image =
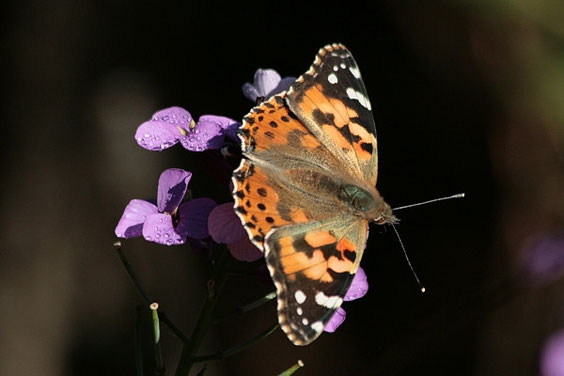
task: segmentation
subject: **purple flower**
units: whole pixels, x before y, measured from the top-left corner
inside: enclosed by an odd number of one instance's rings
[[[209,232],[213,240],[218,243],[226,244],[233,257],[239,260],[251,262],[263,257],[263,253],[250,241],[248,235],[242,225],[240,220],[235,213],[232,202],[219,205],[212,210],[209,216],[208,223]]]
[[[162,151],[180,142],[185,149],[192,151],[203,151],[209,149],[218,149],[222,147],[225,135],[237,141],[236,133],[240,123],[226,117],[213,115],[202,115],[196,124],[189,112],[182,108],[178,107],[171,107],[159,111],[154,114],[152,119],[140,125],[136,131],[135,138],[138,144],[143,148],[152,151]]]
[[[541,373],[542,376],[564,376],[564,328],[550,336],[543,346],[540,363]]]
[[[560,234],[540,234],[530,239],[525,243],[523,255],[519,265],[521,273],[527,283],[534,285],[553,282],[564,274],[564,235]]]
[[[242,88],[244,95],[253,102],[260,102],[272,96],[287,90],[296,79],[295,77],[285,77],[283,80],[280,75],[274,70],[270,69],[258,69],[255,74],[253,84],[249,83],[245,83]]]
[[[115,231],[116,236],[123,238],[131,238],[143,235],[146,240],[161,244],[172,245],[185,244],[187,237],[203,239],[209,236],[207,221],[209,214],[217,204],[209,198],[199,198],[180,204],[184,197],[192,174],[181,169],[172,168],[164,171],[159,178],[157,201],[157,205],[147,201],[137,199],[131,200],[125,209]]]
[[[366,294],[368,290],[368,286],[367,277],[363,269],[359,267],[347,292],[344,297],[343,301],[350,301],[361,298]],[[346,317],[346,311],[342,308],[340,306],[325,326],[324,331],[331,333],[335,332],[338,327],[343,323]]]

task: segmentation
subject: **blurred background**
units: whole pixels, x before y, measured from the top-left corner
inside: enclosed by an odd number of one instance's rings
[[[255,347],[222,362],[210,363],[205,375],[275,375],[302,359],[306,366],[298,375],[563,375],[564,325],[564,5],[560,0],[379,1],[366,5],[345,2],[340,5],[255,2],[222,4],[209,1],[53,1],[21,0],[2,3],[3,98],[2,132],[8,144],[2,148],[0,279],[0,363],[5,375],[118,375],[135,373],[135,308],[140,302],[113,248],[115,226],[130,198],[155,198],[158,176],[165,168],[180,167],[194,172],[190,187],[195,197],[214,197],[219,203],[229,201],[228,188],[215,183],[205,156],[176,147],[159,154],[140,149],[133,138],[137,126],[159,109],[178,104],[194,115],[215,114],[241,119],[253,105],[241,94],[241,84],[251,81],[256,68],[274,68],[284,76],[298,76],[309,67],[318,49],[327,43],[342,42],[354,53],[369,92],[378,130],[380,164],[378,189],[393,207],[465,191],[468,198],[401,211],[399,230],[415,268],[428,290],[420,294],[392,231],[373,225],[362,265],[371,287],[365,298],[344,305],[349,317],[335,334],[325,334],[307,348],[294,347],[279,330]],[[204,257],[183,247],[165,247],[135,239],[124,242],[124,250],[149,294],[186,334],[190,334],[206,291],[207,271]],[[276,322],[275,306],[272,302],[242,318],[212,327],[200,352],[205,355],[241,342]],[[242,277],[228,284],[220,314],[262,296],[272,288]],[[163,327],[163,353],[171,375],[179,358],[180,343]],[[149,309],[140,314],[147,375],[153,368]]]

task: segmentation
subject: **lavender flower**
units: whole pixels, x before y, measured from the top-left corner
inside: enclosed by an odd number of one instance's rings
[[[270,69],[258,69],[255,74],[253,84],[249,83],[245,83],[242,88],[245,97],[256,103],[287,90],[296,79],[295,77],[285,77],[283,80],[280,75],[274,70]]]
[[[140,125],[136,131],[135,138],[138,144],[143,148],[152,151],[162,151],[180,142],[185,149],[192,151],[203,151],[209,149],[218,149],[222,147],[225,135],[237,141],[236,131],[241,124],[227,117],[212,115],[202,115],[196,124],[190,113],[184,109],[179,107],[171,107],[159,111],[154,114],[152,119]]]
[[[564,328],[550,336],[543,347],[541,358],[541,376],[564,376]]]
[[[209,216],[208,223],[209,232],[213,240],[218,243],[226,244],[233,257],[238,260],[251,262],[263,257],[263,253],[250,241],[248,236],[234,210],[232,202],[219,205],[212,210]]]
[[[161,244],[172,245],[185,244],[187,237],[203,239],[209,236],[207,221],[209,214],[216,204],[212,199],[206,198],[196,199],[180,204],[184,197],[192,174],[181,169],[172,168],[164,171],[159,178],[157,201],[157,205],[147,201],[137,199],[131,200],[125,209],[115,231],[116,236],[123,238],[131,238],[143,235],[146,240]]]
[[[368,286],[367,277],[363,269],[359,267],[347,292],[344,297],[343,301],[350,301],[358,299],[362,297],[366,294],[368,290]],[[344,321],[346,317],[346,313],[343,308],[339,307],[326,325],[324,329],[325,332],[333,333]]]
[[[525,281],[532,285],[538,285],[555,281],[564,274],[564,234],[545,234],[539,234],[531,238],[525,243],[523,255],[519,266],[521,274]]]

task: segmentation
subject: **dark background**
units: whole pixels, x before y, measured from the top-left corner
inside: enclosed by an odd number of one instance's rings
[[[294,347],[279,330],[255,347],[225,361],[210,364],[205,375],[276,375],[302,358],[306,366],[299,375],[537,375],[544,339],[564,325],[562,300],[564,285],[563,275],[524,277],[527,266],[521,262],[532,239],[557,237],[563,230],[564,54],[564,10],[560,1],[485,1],[377,1],[369,6],[356,3],[296,5],[290,2],[222,3],[204,2],[44,1],[5,1],[2,14],[3,87],[2,208],[0,264],[0,363],[5,375],[67,375],[134,374],[135,306],[140,302],[115,252],[113,230],[130,198],[154,198],[159,173],[167,167],[182,167],[195,173],[190,186],[195,197],[209,196],[226,203],[228,188],[216,185],[202,156],[177,147],[159,154],[140,149],[132,138],[137,127],[159,109],[178,104],[197,117],[209,113],[241,119],[253,105],[241,94],[241,84],[251,81],[256,68],[274,68],[284,76],[298,76],[309,67],[318,49],[327,43],[342,42],[354,53],[369,92],[378,130],[380,164],[378,188],[392,207],[465,191],[467,198],[399,212],[399,232],[428,293],[420,294],[392,230],[373,226],[362,263],[371,287],[365,298],[344,305],[349,317],[335,334],[325,334],[307,348]],[[137,239],[124,242],[124,250],[151,296],[185,333],[191,332],[203,298],[207,276],[205,258],[183,247],[166,248]],[[274,304],[269,304],[239,319],[212,328],[200,353],[209,353],[244,341],[276,321]],[[271,288],[241,277],[230,281],[220,312],[254,300]],[[175,369],[181,344],[163,327],[163,351],[170,374]],[[149,311],[140,315],[147,375],[153,368]]]

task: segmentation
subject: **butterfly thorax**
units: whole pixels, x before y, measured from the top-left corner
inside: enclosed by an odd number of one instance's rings
[[[390,223],[394,223],[398,221],[393,214],[391,208],[383,199],[376,189],[369,191],[353,184],[345,184],[340,187],[338,198],[346,205],[357,215],[379,224]]]

